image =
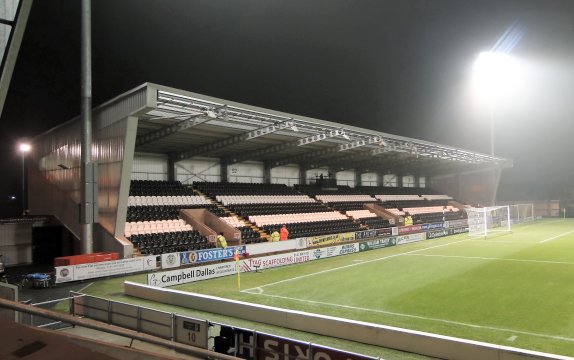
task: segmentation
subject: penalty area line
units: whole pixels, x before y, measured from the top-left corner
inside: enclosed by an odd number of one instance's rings
[[[347,305],[337,304],[289,297],[264,293],[259,293],[258,295],[275,298],[300,302],[311,304],[330,306],[336,308],[342,308],[366,312],[370,312],[401,317],[423,320],[426,321],[444,323],[454,325],[480,329],[490,330],[531,336],[571,342],[574,342],[574,338],[536,333],[512,329],[502,328],[484,325],[480,325],[443,319],[422,316],[389,311],[374,309],[358,307]]]
[[[570,231],[563,233],[557,235],[540,241],[539,243],[545,243],[562,237],[572,233],[574,232],[574,230],[570,230]]]
[[[480,260],[491,261],[507,261],[511,262],[534,263],[550,264],[559,265],[574,265],[574,262],[553,261],[545,260],[523,259],[504,258],[486,257],[465,256],[451,255],[429,254],[405,254],[408,256],[413,256],[434,257],[443,258],[466,259]]]

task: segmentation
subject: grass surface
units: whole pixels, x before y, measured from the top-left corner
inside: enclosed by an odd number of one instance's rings
[[[181,285],[173,288],[262,304],[353,319],[516,347],[565,355],[574,356],[574,220],[549,219],[529,224],[513,226],[513,233],[485,239],[470,239],[465,234],[411,244],[326,259],[253,273],[241,274],[242,291],[238,291],[235,276]],[[226,318],[222,320],[213,314],[202,314],[208,319],[274,333],[390,359],[409,359],[410,355],[354,344],[314,337],[310,335]],[[99,282],[87,289],[88,293],[124,301],[142,303],[155,308],[163,307],[127,297],[121,294],[123,278]],[[190,311],[171,307],[167,310],[185,314]],[[142,275],[129,278],[133,281],[146,282]]]

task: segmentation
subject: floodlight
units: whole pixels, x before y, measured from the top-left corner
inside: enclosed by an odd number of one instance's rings
[[[26,182],[25,161],[26,155],[31,149],[31,145],[28,143],[20,143],[19,147],[20,153],[21,151],[22,167],[22,214],[26,214],[27,210],[26,209],[26,185],[25,187]]]
[[[30,144],[26,143],[21,143],[19,146],[19,150],[23,153],[28,153],[31,149],[31,148]]]
[[[517,85],[517,71],[518,65],[516,60],[511,56],[507,54],[498,52],[481,52],[474,64],[474,73],[476,86],[480,92],[489,96],[493,96],[493,93],[500,93],[512,87]]]
[[[490,132],[490,153],[494,156],[494,110],[496,106],[502,102],[509,102],[507,96],[515,91],[522,85],[520,79],[518,62],[505,52],[481,52],[474,64],[474,85],[478,91],[478,95],[486,100],[489,110]]]

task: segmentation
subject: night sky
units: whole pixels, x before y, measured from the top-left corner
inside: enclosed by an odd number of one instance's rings
[[[282,0],[169,0],[93,0],[93,102],[95,106],[147,81],[257,106],[352,125],[488,153],[490,132],[488,106],[475,99],[469,89],[474,62],[480,52],[490,50],[507,29],[518,25],[524,34],[509,53],[520,63],[520,78],[515,89],[493,105],[496,155],[514,159],[515,168],[504,173],[500,193],[501,198],[565,198],[565,187],[574,188],[574,143],[570,140],[574,133],[574,1],[532,0],[372,0]],[[34,2],[2,117],[1,145],[7,155],[2,170],[7,175],[0,179],[3,215],[21,206],[5,203],[10,194],[21,195],[21,159],[15,148],[19,139],[33,137],[80,113],[80,0],[53,0]]]

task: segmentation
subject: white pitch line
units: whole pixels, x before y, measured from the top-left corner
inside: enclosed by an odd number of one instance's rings
[[[543,240],[538,243],[545,243],[559,238],[567,235],[574,232],[574,230],[573,230],[566,232]]]
[[[388,315],[418,319],[428,321],[437,322],[480,329],[484,329],[505,332],[515,333],[538,337],[548,338],[556,340],[560,340],[574,342],[573,338],[535,333],[512,329],[501,328],[489,326],[479,325],[461,322],[443,319],[434,318],[388,311],[375,309],[364,308],[346,305],[336,304],[318,301],[294,298],[276,295],[262,293],[256,295],[259,295],[276,298],[313,304],[323,305],[348,309],[362,311],[380,313]]]
[[[330,272],[344,269],[369,263],[384,260],[390,259],[399,256],[426,250],[431,249],[442,247],[462,242],[468,239],[464,239],[462,240],[453,242],[429,247],[421,249],[418,249],[402,253],[391,255],[385,257],[369,260],[364,261],[359,263],[355,263],[343,266],[333,268],[317,272],[299,276],[274,282],[263,285],[256,287],[261,289],[264,287],[271,286],[283,283],[297,280]],[[242,290],[241,292],[248,292],[254,288]]]
[[[545,260],[533,260],[523,259],[501,258],[481,257],[467,256],[447,255],[427,254],[406,254],[404,255],[411,256],[437,257],[444,258],[455,258],[466,259],[485,260],[489,260],[507,261],[516,262],[537,263],[541,263],[563,265],[574,265],[574,262],[549,261]]]
[[[519,245],[524,244],[522,245],[535,244],[539,242],[535,241],[521,241],[517,240],[517,241],[496,240],[473,239],[469,239],[469,242],[487,243],[500,244],[506,244]]]
[[[542,225],[553,224],[563,222],[566,220],[564,219],[557,219],[559,220],[554,220],[545,222],[540,225]]]

